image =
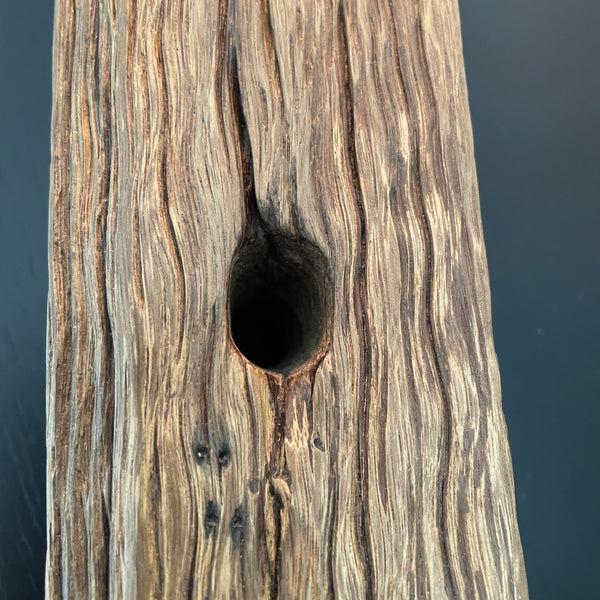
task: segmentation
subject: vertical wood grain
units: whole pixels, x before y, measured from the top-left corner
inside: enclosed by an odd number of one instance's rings
[[[516,516],[511,461],[501,404],[500,381],[492,334],[487,267],[481,222],[456,0],[378,0],[374,1],[232,0],[57,0],[55,17],[48,346],[48,521],[47,598],[528,598]],[[257,367],[240,354],[230,337],[228,293],[231,264],[253,218],[274,234],[307,240],[326,256],[334,295],[324,343],[307,363],[287,376]]]

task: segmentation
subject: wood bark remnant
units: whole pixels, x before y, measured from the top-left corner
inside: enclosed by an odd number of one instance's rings
[[[456,0],[249,0],[127,0],[57,0],[55,17],[48,353],[48,527],[47,598],[528,598],[516,516],[512,472],[490,316],[490,300]]]

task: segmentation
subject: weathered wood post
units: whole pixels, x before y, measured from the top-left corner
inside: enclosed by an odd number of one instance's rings
[[[490,301],[456,0],[144,0],[56,0],[48,352],[48,531],[47,598],[466,598],[527,598],[527,588],[516,518],[512,474],[490,318]]]

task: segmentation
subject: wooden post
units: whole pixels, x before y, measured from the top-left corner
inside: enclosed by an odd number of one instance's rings
[[[378,598],[528,598],[515,509],[512,473],[490,317],[490,301],[456,0],[143,0],[57,0],[55,21],[48,353],[48,598]]]

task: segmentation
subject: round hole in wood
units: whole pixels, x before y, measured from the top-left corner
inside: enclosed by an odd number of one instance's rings
[[[231,336],[237,348],[250,362],[264,369],[287,375],[317,355],[330,329],[332,298],[332,288],[326,259],[320,250],[306,240],[270,232],[263,232],[242,245],[234,257],[230,277],[229,303]]]

